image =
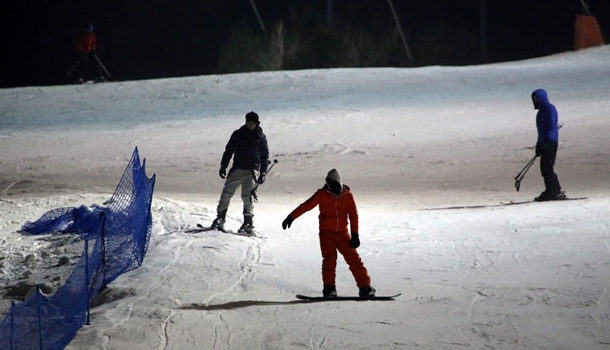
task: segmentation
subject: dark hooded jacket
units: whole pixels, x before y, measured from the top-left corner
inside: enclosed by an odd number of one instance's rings
[[[537,98],[538,102],[535,106],[538,111],[536,118],[536,122],[538,134],[537,144],[543,145],[549,142],[558,142],[558,114],[554,105],[550,103],[546,91],[542,89],[538,89],[531,94]]]
[[[263,175],[267,171],[269,155],[267,140],[262,128],[258,126],[250,132],[244,124],[240,129],[234,131],[231,136],[227,144],[221,160],[221,167],[227,168],[232,157],[234,154],[233,164],[232,168],[259,170]]]

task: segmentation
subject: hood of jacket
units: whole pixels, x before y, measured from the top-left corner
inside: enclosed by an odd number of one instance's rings
[[[532,94],[532,99],[535,97],[537,99],[538,103],[534,103],[534,108],[539,110],[541,106],[550,104],[549,103],[549,101],[547,92],[543,89],[536,89]]]

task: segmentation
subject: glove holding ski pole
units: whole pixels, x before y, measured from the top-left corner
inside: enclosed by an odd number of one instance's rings
[[[258,179],[254,179],[256,180],[256,184],[254,188],[252,190],[250,194],[250,202],[254,201],[256,203],[258,202],[258,198],[256,192],[259,186],[260,185],[264,183],[266,179],[266,175],[270,173],[274,165],[278,163],[278,159],[273,159],[273,163],[265,173],[260,173]],[[268,160],[268,164],[272,163]]]

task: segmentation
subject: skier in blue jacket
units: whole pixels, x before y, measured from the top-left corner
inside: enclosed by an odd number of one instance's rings
[[[224,230],[224,224],[230,201],[237,189],[241,185],[241,198],[243,202],[243,211],[244,221],[238,232],[251,234],[253,227],[254,205],[250,197],[256,183],[261,184],[265,181],[265,176],[268,166],[269,150],[266,136],[260,126],[259,116],[254,112],[250,112],[245,115],[246,123],[237,130],[233,132],[227,144],[221,160],[219,176],[226,181],[217,208],[217,216],[211,227],[215,229]],[[233,158],[233,164],[227,175],[227,171],[231,158]]]
[[[533,92],[531,96],[534,108],[538,110],[536,118],[536,123],[538,135],[535,151],[536,156],[540,156],[540,166],[541,174],[544,179],[545,189],[535,200],[538,201],[565,199],[566,195],[562,190],[557,176],[554,169],[558,147],[559,126],[558,125],[558,114],[554,105],[549,102],[547,92],[543,89],[538,89]]]

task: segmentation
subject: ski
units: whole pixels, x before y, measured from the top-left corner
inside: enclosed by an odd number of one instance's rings
[[[213,227],[201,227],[198,225],[197,227],[193,228],[188,228],[183,232],[188,233],[195,233],[211,231],[215,231],[224,232],[224,231],[212,228]]]
[[[537,203],[552,202],[556,202],[574,200],[584,200],[589,198],[587,197],[577,197],[573,198],[566,198],[553,200],[539,201],[533,200],[521,201],[517,201],[501,202],[501,205],[515,205],[531,203]]]
[[[229,230],[225,229],[221,230],[216,228],[208,227],[206,227],[201,224],[197,224],[195,228],[186,229],[184,232],[187,233],[197,233],[202,232],[215,231],[242,236],[249,237],[263,237],[255,231],[251,233]]]
[[[501,204],[496,204],[478,205],[474,205],[454,206],[443,207],[433,208],[428,208],[418,209],[421,210],[431,211],[438,210],[450,210],[471,209],[477,209],[490,207],[501,206],[504,204],[499,203]]]
[[[502,202],[495,204],[472,205],[456,206],[442,207],[434,208],[430,208],[418,209],[421,210],[431,211],[438,210],[450,210],[473,209],[478,209],[496,207],[500,207],[510,205],[515,205],[531,203],[535,203],[554,202],[570,200],[584,200],[589,198],[587,197],[577,197],[573,198],[568,198],[552,200],[544,201],[529,200],[523,201],[514,201]]]
[[[377,301],[392,300],[397,297],[403,293],[398,293],[398,294],[386,296],[358,297],[360,296],[335,296],[331,297],[315,296],[310,296],[297,294],[296,297],[297,299],[313,301],[344,301],[348,300],[357,301]]]

